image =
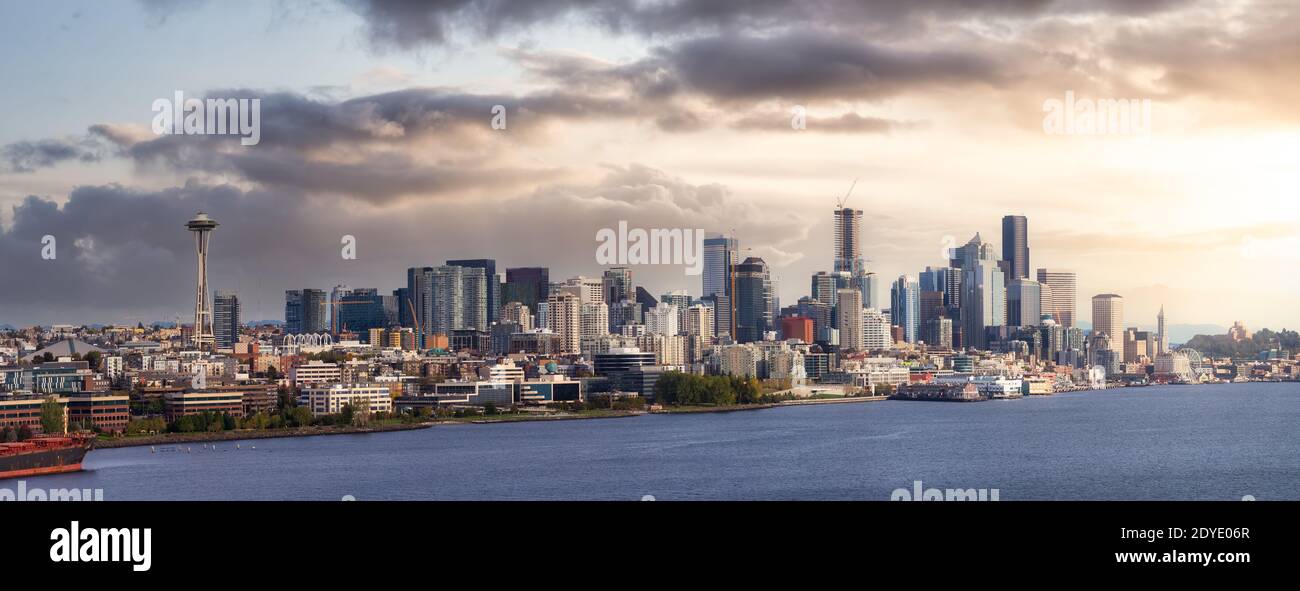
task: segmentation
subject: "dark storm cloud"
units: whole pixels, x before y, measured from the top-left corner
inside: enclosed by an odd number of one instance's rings
[[[860,33],[901,34],[948,21],[955,21],[974,17],[1023,19],[1052,14],[1074,15],[1089,14],[1143,15],[1161,12],[1185,3],[1181,0],[1082,0],[1053,2],[1049,0],[923,0],[911,1],[811,0],[800,2],[784,0],[668,0],[651,3],[639,0],[457,0],[438,2],[419,0],[342,0],[343,4],[362,17],[368,39],[374,47],[404,49],[442,45],[458,39],[491,38],[503,33],[530,29],[533,25],[572,22],[597,26],[614,33],[630,32],[640,35],[665,38],[730,31],[738,32],[812,26]]]
[[[489,162],[475,161],[443,162],[435,164],[420,164],[403,155],[387,153],[368,156],[362,162],[348,163],[312,161],[282,151],[274,153],[241,153],[229,155],[224,161],[245,178],[267,187],[297,189],[317,194],[338,194],[378,204],[402,197],[425,196],[435,201],[457,191],[473,189],[482,190],[507,188],[521,184],[538,182],[558,175],[559,171],[551,169],[529,169],[495,166]]]
[[[375,203],[413,195],[435,196],[460,189],[496,189],[513,183],[538,182],[554,178],[556,171],[548,167],[513,167],[501,153],[513,142],[527,142],[555,122],[629,117],[635,114],[631,103],[624,100],[548,91],[518,96],[469,94],[451,90],[418,88],[374,95],[341,102],[318,100],[291,93],[262,94],[251,90],[212,91],[209,96],[261,99],[261,141],[255,146],[241,146],[236,136],[165,135],[139,141],[118,133],[112,140],[139,165],[170,171],[232,174],[269,188],[346,195]],[[505,107],[508,132],[498,133],[491,128],[494,105]],[[413,157],[415,146],[430,146],[455,153],[455,157]]]
[[[665,58],[692,89],[720,100],[782,98],[809,99],[815,98],[876,99],[896,94],[907,88],[951,84],[992,83],[997,82],[999,67],[986,58],[950,51],[906,51],[880,47],[852,37],[801,31],[772,38],[745,36],[712,37],[689,41],[664,52]]]
[[[101,146],[91,138],[83,139],[48,139],[33,141],[22,141],[0,146],[0,173],[29,173],[41,168],[48,168],[67,161],[96,162],[101,158]]]
[[[1121,26],[1106,50],[1125,66],[1157,68],[1161,75],[1154,81],[1152,93],[1171,99],[1198,96],[1232,99],[1266,112],[1275,125],[1277,114],[1285,114],[1291,121],[1300,120],[1300,53],[1300,12],[1295,4],[1261,5],[1240,16],[1234,27],[1198,19],[1179,20],[1160,26]]]
[[[9,277],[40,277],[41,281],[13,281],[0,291],[0,323],[113,322],[164,320],[189,312],[193,296],[195,258],[192,239],[182,225],[198,211],[205,211],[221,224],[213,234],[210,263],[211,288],[239,291],[248,317],[282,317],[283,290],[307,287],[327,288],[340,283],[389,291],[402,285],[406,266],[437,265],[450,258],[496,257],[499,267],[549,265],[555,277],[600,273],[594,257],[596,230],[616,227],[620,219],[642,228],[701,228],[713,232],[734,228],[752,244],[788,245],[808,235],[790,230],[811,225],[794,214],[766,211],[716,184],[696,185],[649,167],[610,167],[603,179],[591,184],[548,185],[491,203],[454,201],[431,207],[416,204],[399,211],[351,206],[287,191],[242,190],[226,185],[190,184],[160,191],[139,191],[115,185],[76,188],[61,207],[46,199],[31,196],[15,208],[11,226],[0,230],[0,265]],[[674,288],[698,288],[699,277],[685,276],[680,267],[635,267],[634,274],[655,293]],[[352,262],[339,256],[344,234],[356,237],[358,258]],[[41,238],[47,234],[57,239],[57,259],[41,259]]]

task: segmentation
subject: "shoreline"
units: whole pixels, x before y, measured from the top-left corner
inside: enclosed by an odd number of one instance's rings
[[[609,419],[652,415],[741,412],[785,407],[876,402],[893,399],[887,396],[862,396],[856,397],[805,399],[746,405],[670,407],[654,410],[599,410],[580,413],[536,414],[515,414],[457,419],[445,419],[371,427],[319,427],[257,431],[244,430],[196,433],[171,433],[156,435],[95,440],[95,449],[111,449],[133,447],[281,438],[395,432],[461,424],[474,425],[532,422]],[[1137,387],[1170,386],[1175,384],[1148,384],[1141,386],[1120,386],[1097,390],[1085,388],[1053,393],[1101,392]],[[1046,398],[1052,395],[1032,395],[1023,398]],[[1186,384],[1190,386],[1223,384]]]
[[[388,425],[376,427],[321,427],[269,430],[240,430],[198,433],[172,433],[155,435],[106,439],[96,439],[94,449],[112,449],[130,447],[235,441],[297,437],[377,433],[422,429],[434,426],[436,422],[424,423]]]
[[[796,406],[882,401],[887,397],[848,397],[844,398],[798,400],[746,405],[677,407],[655,410],[636,410],[590,411],[586,413],[536,414],[515,414],[458,419],[444,419],[418,423],[387,425],[375,427],[320,427],[256,431],[244,430],[192,433],[171,433],[155,435],[106,439],[96,439],[95,449],[112,449],[134,447],[282,438],[377,433],[425,429],[439,426],[501,424],[505,423],[613,419],[660,414],[726,413]]]

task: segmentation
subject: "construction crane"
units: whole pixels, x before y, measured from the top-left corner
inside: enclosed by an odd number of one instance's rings
[[[846,194],[837,201],[837,210],[843,209],[844,205],[850,196],[856,185],[859,179],[855,178]]]
[[[407,296],[406,301],[411,314],[411,318],[415,325],[415,336],[414,336],[416,348],[421,350],[423,347],[423,336],[418,315],[415,308],[414,309],[413,300]]]

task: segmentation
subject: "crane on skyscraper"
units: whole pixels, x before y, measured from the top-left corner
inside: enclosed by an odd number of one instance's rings
[[[856,185],[859,179],[855,178],[846,194],[837,201],[837,209],[843,209],[844,205],[850,196]]]

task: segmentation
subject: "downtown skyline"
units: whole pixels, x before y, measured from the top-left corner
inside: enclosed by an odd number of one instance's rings
[[[498,267],[547,266],[553,278],[597,275],[595,232],[624,220],[643,228],[697,228],[735,236],[770,266],[787,306],[806,293],[807,277],[831,267],[831,211],[853,177],[862,178],[846,206],[864,210],[862,248],[882,299],[895,277],[945,263],[939,254],[979,233],[998,245],[1003,214],[1028,217],[1031,270],[1061,267],[1077,272],[1080,321],[1088,322],[1087,297],[1112,292],[1125,296],[1127,322],[1151,326],[1162,303],[1179,323],[1284,327],[1300,324],[1292,305],[1300,283],[1275,268],[1293,259],[1297,206],[1284,196],[1294,184],[1294,121],[1285,86],[1264,97],[1202,83],[1174,56],[1135,52],[1130,35],[1175,38],[1221,18],[1254,34],[1227,33],[1218,65],[1244,81],[1273,78],[1250,61],[1268,53],[1267,34],[1297,20],[1287,9],[1179,3],[1141,9],[1011,9],[977,18],[956,8],[937,8],[922,28],[868,43],[851,27],[916,22],[917,15],[884,11],[757,14],[744,22],[710,23],[681,3],[679,33],[661,36],[607,28],[591,10],[575,7],[555,17],[521,13],[491,28],[463,10],[414,19],[361,1],[309,16],[254,5],[248,12],[282,34],[242,33],[185,52],[200,68],[180,68],[177,56],[148,54],[144,47],[209,31],[223,6],[204,2],[114,3],[121,20],[111,52],[123,79],[72,83],[94,66],[93,56],[52,60],[39,72],[8,63],[0,75],[31,82],[7,101],[0,142],[0,258],[13,283],[0,298],[0,325],[152,322],[190,316],[194,245],[175,225],[202,209],[223,223],[212,239],[211,287],[239,293],[246,319],[280,318],[285,289],[345,285],[395,289],[405,269],[459,259],[494,258]],[[177,91],[262,98],[263,142],[242,149],[203,138],[152,136],[149,103]],[[1150,138],[1052,137],[1039,130],[1043,102],[1071,90],[1080,95],[1152,98],[1155,112]],[[57,48],[84,47],[77,22],[103,9],[91,6],[5,6],[5,22],[30,24],[4,44],[49,31]],[[675,268],[632,267],[637,282],[657,294],[681,288],[699,295],[699,281]],[[1061,67],[1046,57],[1003,58],[1018,48],[1118,63],[1096,70]],[[859,67],[799,77],[765,55],[784,50],[806,69],[827,63]],[[828,34],[827,45],[773,25],[779,15]],[[505,104],[512,126],[497,133],[488,126],[492,104]],[[790,130],[790,110],[807,106],[808,130]],[[338,257],[343,235],[357,237],[357,260]],[[57,237],[59,258],[42,260],[40,238]],[[238,67],[259,55],[273,55],[266,65]],[[312,67],[292,67],[285,55],[301,55]],[[719,64],[745,65],[726,77],[716,71]],[[1003,38],[972,24],[1005,27]],[[99,84],[91,100],[82,87]]]

